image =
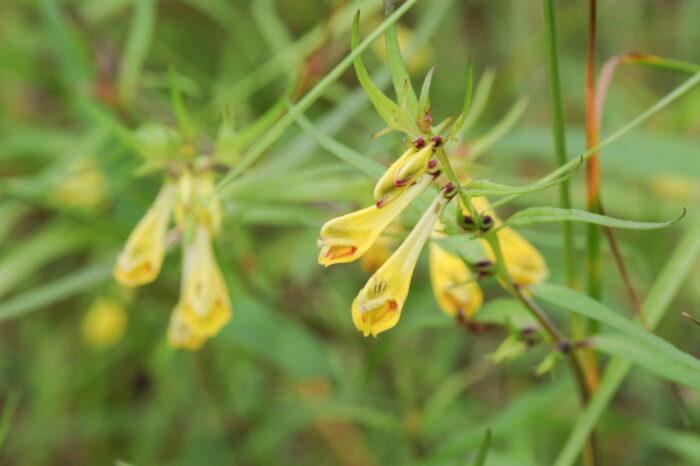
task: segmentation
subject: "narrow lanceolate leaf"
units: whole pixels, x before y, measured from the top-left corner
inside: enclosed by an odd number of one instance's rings
[[[457,135],[465,121],[465,120],[470,108],[473,88],[473,63],[471,55],[470,55],[468,60],[466,81],[465,88],[465,96],[462,111],[456,121],[450,132],[450,137]]]
[[[152,40],[155,23],[155,16],[156,4],[155,0],[143,0],[134,3],[134,5],[130,28],[122,58],[118,79],[118,84],[120,92],[125,98],[130,99],[133,95],[137,83],[140,77],[142,67]]]
[[[664,222],[642,222],[619,219],[603,215],[595,214],[586,211],[575,209],[565,209],[553,207],[535,207],[522,210],[511,216],[500,228],[507,226],[522,226],[540,223],[569,222],[581,222],[616,228],[644,230],[659,229],[672,225],[681,219],[685,214],[685,208],[681,215],[674,219]]]
[[[415,93],[401,55],[396,28],[396,24],[394,24],[386,30],[385,35],[387,54],[393,82],[399,104],[406,103],[406,109],[411,116],[415,116],[418,111],[418,105]],[[385,13],[387,17],[395,11],[395,0],[385,0]]]
[[[431,121],[427,121],[426,116],[429,116],[430,106],[430,88],[433,75],[435,70],[435,66],[432,66],[428,72],[423,83],[418,103],[418,119],[417,123],[419,127],[424,126],[429,130],[431,125]]]
[[[652,349],[646,345],[640,344],[638,339],[619,334],[601,334],[595,336],[591,343],[597,350],[632,361],[648,371],[666,379],[700,390],[700,370],[689,370],[688,366],[668,357],[663,353]]]
[[[492,182],[486,179],[472,181],[463,188],[471,197],[488,196],[505,196],[517,194],[526,194],[544,190],[563,182],[569,179],[576,171],[580,167],[583,159],[579,165],[572,167],[569,171],[565,172],[559,177],[553,180],[535,183],[530,185],[519,187],[515,187]]]
[[[390,128],[402,131],[414,137],[418,137],[419,133],[415,123],[400,109],[398,105],[389,98],[378,88],[369,75],[359,53],[353,61],[357,76],[360,83],[367,94],[374,107]],[[355,17],[353,25],[351,44],[351,48],[353,51],[360,45],[359,34],[359,10]]]
[[[616,312],[595,300],[570,288],[549,284],[539,284],[529,288],[537,298],[569,311],[577,313],[605,324],[625,334],[633,339],[632,345],[637,345],[637,353],[634,354],[635,358],[640,358],[639,353],[643,352],[647,355],[655,355],[654,360],[663,362],[668,366],[674,367],[679,378],[678,382],[695,387],[696,383],[700,383],[700,360],[680,350],[665,340],[647,331],[640,325],[622,317]],[[611,352],[617,350],[619,354],[624,352],[630,345],[619,344],[615,346],[608,340],[600,340],[602,345],[608,348]],[[626,352],[627,357],[632,357],[632,352]],[[682,377],[682,372],[687,372],[686,376]]]
[[[473,464],[473,466],[483,466],[485,463],[491,443],[491,429],[487,429],[485,437],[483,442],[480,448],[476,459]]]

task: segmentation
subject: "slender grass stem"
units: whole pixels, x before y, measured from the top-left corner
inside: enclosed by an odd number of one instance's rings
[[[565,131],[557,50],[556,27],[553,4],[553,0],[542,0],[547,65],[550,101],[552,116],[552,132],[555,151],[555,162],[558,168],[562,166],[567,162],[567,152],[565,138]],[[563,222],[561,226],[562,244],[562,253],[567,285],[573,288],[579,288],[573,242],[573,234],[572,225],[568,222]],[[563,208],[571,208],[570,186],[567,180],[559,184],[559,205]]]

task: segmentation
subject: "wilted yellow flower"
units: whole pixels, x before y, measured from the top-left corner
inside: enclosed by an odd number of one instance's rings
[[[168,330],[168,343],[173,348],[179,348],[191,350],[197,350],[201,348],[208,337],[196,334],[191,329],[184,321],[182,315],[182,309],[178,306],[172,313]]]
[[[185,250],[183,270],[183,281],[180,301],[177,306],[175,313],[179,313],[184,324],[188,326],[195,335],[206,337],[214,335],[230,320],[232,312],[226,285],[213,253],[209,233],[206,227],[198,224],[195,228],[193,241]]]
[[[483,299],[483,294],[476,281],[472,280],[472,274],[467,265],[459,258],[447,252],[435,242],[430,243],[430,275],[433,291],[437,302],[442,311],[452,317],[456,317],[460,311],[465,318],[470,318],[481,306]]]
[[[549,272],[543,257],[530,243],[510,227],[505,227],[498,230],[496,234],[500,244],[501,251],[508,273],[519,286],[526,286],[543,282],[548,277]],[[503,223],[489,207],[488,201],[484,198],[472,198],[473,205],[481,212],[491,216],[494,222],[494,227],[499,227]],[[495,255],[486,239],[479,239],[492,263],[496,261]]]
[[[195,212],[194,219],[196,223],[206,226],[212,236],[216,235],[220,229],[222,220],[220,201],[217,195],[212,195],[215,186],[212,177],[208,174],[201,174],[193,175],[190,171],[186,170],[180,176],[178,180],[177,197],[177,201],[175,205],[175,215],[177,223],[182,225],[187,215],[195,208]]]
[[[411,278],[419,255],[435,223],[443,209],[450,201],[441,192],[402,244],[386,262],[377,271],[370,279],[355,299],[352,306],[352,315],[355,326],[367,336],[371,334],[374,336],[396,325],[409,290]]]
[[[416,183],[406,188],[405,193],[393,202],[380,209],[375,205],[331,220],[323,225],[318,243],[321,250],[318,259],[319,264],[327,266],[338,263],[345,263],[353,261],[365,254],[381,233],[432,181],[432,175],[424,175]]]
[[[403,194],[407,187],[414,183],[419,177],[423,175],[433,154],[436,146],[432,143],[427,144],[421,139],[419,144],[425,145],[419,150],[413,146],[410,148],[390,166],[378,181],[374,190],[374,197],[377,207],[381,208]]]
[[[118,257],[114,270],[115,279],[122,285],[131,287],[145,284],[153,281],[158,275],[161,268],[165,252],[165,237],[172,212],[175,190],[172,184],[166,183],[161,190],[155,202],[138,224],[129,237],[123,250]]]
[[[81,325],[81,332],[84,340],[89,344],[95,347],[104,348],[112,345],[118,341],[122,336],[126,327],[127,320],[127,316],[121,303],[116,301],[99,298],[93,304],[83,317]]]

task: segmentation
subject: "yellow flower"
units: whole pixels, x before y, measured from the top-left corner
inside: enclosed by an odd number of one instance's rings
[[[87,158],[83,158],[73,163],[68,167],[67,172],[62,174],[61,180],[53,192],[50,197],[52,202],[58,205],[63,205],[68,204],[74,206],[90,208],[95,208],[104,203],[107,183],[106,178],[93,159]]]
[[[375,186],[374,193],[374,197],[377,207],[381,208],[389,203],[403,194],[407,187],[414,183],[425,171],[436,146],[432,143],[426,144],[422,139],[420,143],[425,145],[419,150],[412,146],[387,169]]]
[[[318,244],[321,249],[318,259],[319,264],[327,266],[337,263],[345,263],[353,261],[364,255],[381,233],[432,181],[432,175],[423,175],[416,183],[406,188],[404,195],[380,209],[375,205],[331,220],[322,227]]]
[[[211,248],[211,241],[208,230],[203,226],[198,224],[195,228],[193,241],[185,250],[183,270],[183,282],[180,301],[177,306],[175,313],[180,314],[182,320],[195,335],[206,337],[213,336],[230,320],[232,312],[226,285]]]
[[[153,281],[158,275],[161,268],[165,252],[165,238],[172,211],[175,191],[173,185],[167,183],[162,188],[155,202],[138,224],[129,237],[123,250],[118,257],[114,270],[114,274],[117,281],[124,286],[132,287],[142,285]]]
[[[178,305],[172,314],[168,330],[168,343],[173,348],[179,348],[191,350],[197,350],[202,347],[207,338],[206,336],[195,334],[185,322],[182,317],[182,310]]]
[[[547,279],[549,272],[543,257],[530,243],[510,227],[505,227],[497,230],[497,237],[499,241],[503,257],[508,273],[519,286],[526,286],[542,282]],[[483,197],[472,199],[474,205],[480,212],[491,216],[494,222],[494,227],[499,227],[503,223],[490,208],[487,200]],[[491,261],[495,263],[496,257],[486,239],[479,239]]]
[[[374,337],[379,333],[393,327],[398,322],[402,308],[409,290],[411,278],[419,255],[432,229],[442,210],[449,201],[441,192],[395,253],[377,271],[370,279],[355,299],[352,306],[352,315],[355,326],[367,336],[371,333]]]
[[[99,348],[105,348],[110,346],[117,342],[122,336],[126,327],[127,320],[127,316],[121,304],[116,301],[99,298],[93,304],[83,317],[81,324],[81,332],[84,340],[92,346]]]
[[[452,317],[456,317],[460,311],[465,318],[470,318],[481,306],[483,299],[482,291],[476,282],[472,280],[471,271],[461,259],[447,252],[435,242],[430,242],[430,275],[433,291],[437,302],[442,311]]]
[[[212,177],[207,174],[200,174],[194,175],[189,171],[184,171],[178,180],[177,199],[175,206],[175,215],[177,223],[182,226],[188,214],[195,208],[194,219],[196,223],[206,226],[212,236],[216,235],[220,229],[222,220],[220,201],[217,195],[212,195],[215,186]]]

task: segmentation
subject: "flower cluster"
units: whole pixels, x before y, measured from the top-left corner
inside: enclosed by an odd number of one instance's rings
[[[219,200],[215,193],[213,180],[207,167],[200,167],[184,169],[176,179],[166,181],[152,206],[133,230],[117,260],[114,270],[114,276],[119,283],[128,287],[140,286],[154,281],[159,274],[165,257],[168,229],[174,213],[177,231],[184,234],[184,252],[180,298],[171,316],[168,334],[168,341],[172,347],[198,350],[208,338],[214,336],[231,318],[231,306],[224,279],[213,252],[211,243],[218,233],[221,225],[221,210]]]

